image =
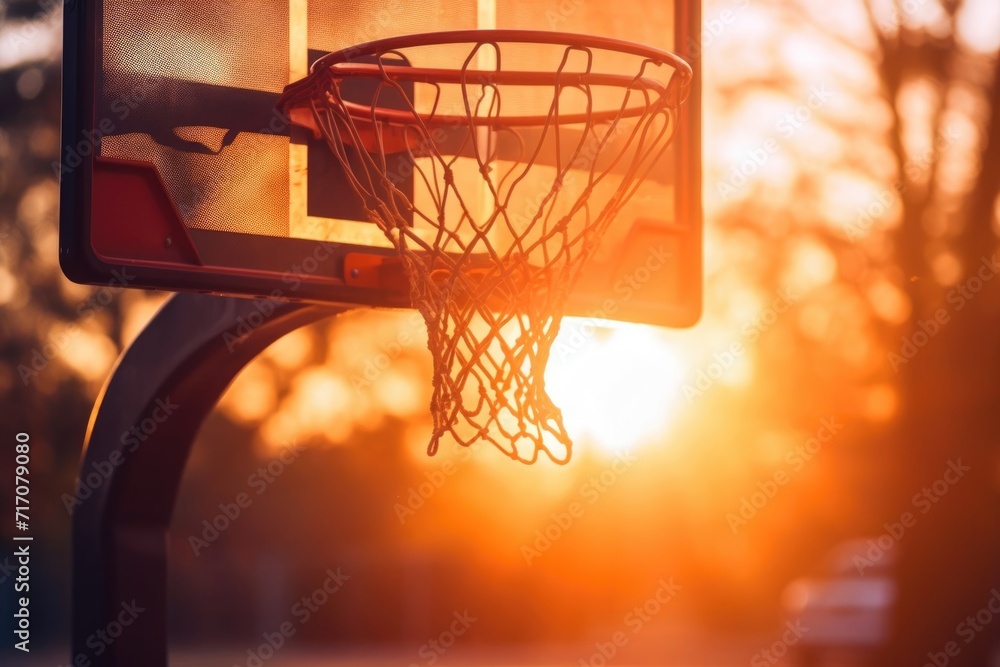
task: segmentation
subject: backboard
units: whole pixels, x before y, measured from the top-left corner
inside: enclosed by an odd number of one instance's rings
[[[95,0],[66,4],[60,250],[62,269],[73,281],[104,285],[116,274],[129,286],[384,307],[408,307],[408,291],[353,283],[346,266],[360,257],[389,257],[396,253],[382,233],[367,218],[325,143],[292,124],[274,106],[285,86],[308,75],[310,64],[325,54],[377,39],[414,33],[492,28],[542,30],[599,35],[642,43],[687,57],[700,32],[700,0],[626,0],[616,3],[577,0],[326,0]],[[693,91],[679,114],[676,139],[619,216],[573,292],[566,314],[669,326],[690,326],[701,311],[701,125],[700,62],[687,58],[695,71]]]

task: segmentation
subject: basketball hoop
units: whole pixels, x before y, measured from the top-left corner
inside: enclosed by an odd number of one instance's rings
[[[431,33],[380,40],[327,55],[314,62],[308,77],[287,87],[278,105],[294,123],[325,139],[370,218],[398,251],[395,260],[346,264],[345,281],[378,289],[405,277],[413,304],[426,321],[434,364],[432,411],[434,426],[428,453],[433,455],[445,435],[466,446],[485,439],[516,460],[533,464],[542,452],[560,465],[569,461],[572,445],[559,411],[545,392],[544,371],[571,291],[608,228],[669,145],[676,130],[676,113],[689,91],[693,73],[688,63],[668,52],[614,39],[548,32],[499,30]],[[408,168],[414,174],[415,192],[404,192],[397,174]],[[361,101],[349,88],[366,89]]]

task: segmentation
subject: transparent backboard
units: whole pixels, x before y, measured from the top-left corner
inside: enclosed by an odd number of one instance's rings
[[[397,35],[465,29],[531,29],[598,35],[633,41],[687,56],[681,45],[695,45],[701,20],[698,1],[626,0],[615,3],[575,0],[465,0],[412,2],[405,0],[105,0],[67,4],[65,19],[64,117],[62,175],[61,257],[64,270],[75,281],[99,284],[125,267],[129,286],[272,297],[328,303],[407,307],[408,290],[353,284],[344,270],[347,257],[395,255],[383,233],[368,219],[326,144],[291,124],[274,106],[285,86],[306,76],[313,61],[330,52]],[[701,309],[701,122],[699,62],[690,61],[696,72],[694,90],[679,115],[675,141],[614,223],[571,297],[567,314],[672,326],[693,325]],[[436,67],[455,67],[444,50]],[[521,204],[530,216],[531,199]]]

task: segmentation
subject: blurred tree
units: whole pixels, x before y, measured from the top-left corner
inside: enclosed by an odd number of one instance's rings
[[[877,44],[877,69],[892,116],[889,139],[899,174],[901,221],[893,235],[895,255],[911,312],[886,358],[897,374],[901,401],[896,436],[898,512],[886,518],[896,523],[903,512],[915,513],[917,523],[899,542],[899,594],[893,639],[885,664],[922,664],[930,653],[940,653],[952,641],[962,650],[950,665],[985,665],[996,648],[997,626],[986,627],[971,637],[957,632],[959,624],[985,607],[1000,579],[1000,499],[997,462],[1000,320],[1000,266],[997,261],[997,199],[1000,192],[1000,73],[995,52],[1000,41],[1000,14],[975,1],[869,3],[867,7],[871,30]],[[979,141],[964,144],[956,130],[960,124],[976,128]],[[960,478],[947,470],[959,462],[969,470]]]
[[[705,57],[711,94],[719,94],[709,147],[726,157],[707,160],[710,208],[715,208],[709,240],[729,252],[729,268],[709,275],[715,309],[735,311],[748,288],[731,274],[771,292],[788,285],[802,296],[792,323],[782,320],[755,343],[759,368],[781,369],[765,380],[756,376],[748,400],[759,408],[758,427],[801,418],[812,410],[836,409],[852,427],[851,443],[838,443],[835,462],[826,461],[813,493],[801,493],[802,506],[785,509],[784,519],[794,519],[796,540],[830,544],[847,525],[878,535],[910,511],[917,522],[893,543],[900,585],[892,641],[882,664],[916,665],[954,640],[962,650],[949,664],[984,665],[993,649],[1000,624],[982,628],[967,645],[958,625],[984,608],[1000,578],[1000,501],[997,460],[998,334],[1000,321],[1000,265],[996,264],[1000,178],[1000,13],[996,2],[972,0],[862,0],[852,3],[777,0],[749,5],[721,0],[708,5],[707,18],[725,18],[717,26],[734,26]],[[800,117],[769,123],[777,108],[798,102]],[[836,279],[821,279],[830,254],[836,258]],[[821,104],[810,94],[831,86],[831,101]],[[890,428],[855,430],[860,422]],[[766,460],[766,447],[757,447],[756,461]],[[960,479],[949,467],[968,466]]]

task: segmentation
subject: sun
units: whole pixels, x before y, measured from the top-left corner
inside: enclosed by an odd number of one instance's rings
[[[681,388],[685,370],[679,354],[661,330],[649,326],[623,325],[610,329],[596,328],[591,321],[567,318],[554,345],[546,376],[546,387],[555,404],[561,408],[567,429],[581,449],[589,447],[608,454],[624,452],[654,442],[666,434],[682,407]]]

